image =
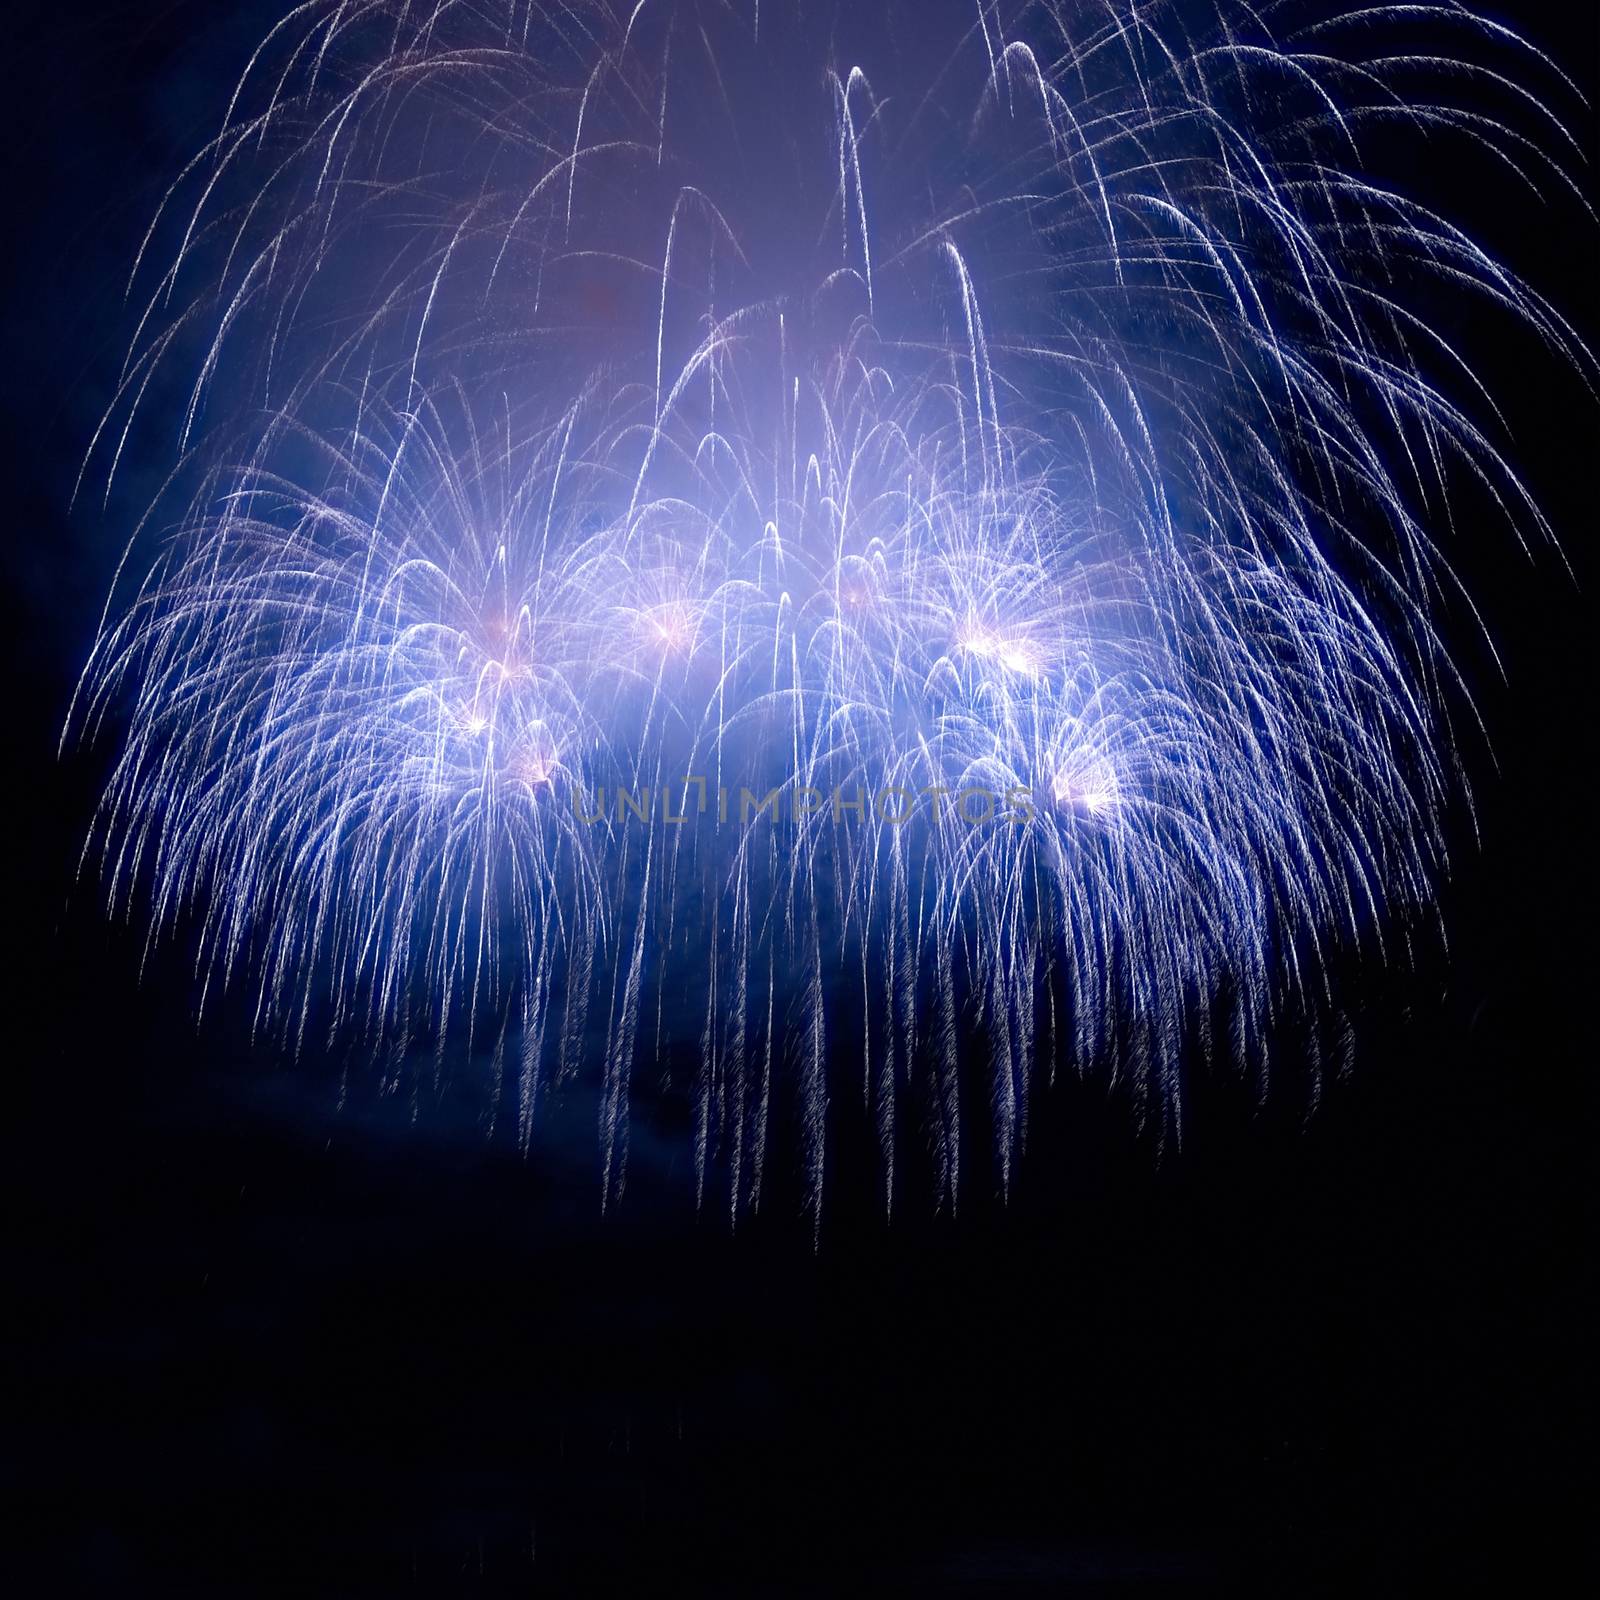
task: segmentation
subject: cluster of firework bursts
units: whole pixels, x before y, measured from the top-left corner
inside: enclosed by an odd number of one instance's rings
[[[907,1139],[930,1147],[942,1204],[961,1189],[963,1079],[982,1079],[1002,1184],[1024,1142],[1034,1077],[1059,1059],[1121,1075],[1162,1138],[1180,1134],[1185,1054],[1222,1052],[1261,1074],[1275,1017],[1332,1015],[1327,953],[1407,940],[1443,871],[1452,717],[1469,713],[1433,620],[1452,579],[1436,541],[1462,482],[1533,538],[1548,533],[1498,441],[1493,402],[1429,307],[1482,303],[1588,374],[1591,358],[1554,309],[1435,210],[1363,161],[1374,124],[1413,129],[1538,190],[1567,187],[1576,91],[1532,46],[1459,8],[975,0],[569,0],[309,0],[262,42],[211,141],[172,187],[132,278],[137,334],[91,461],[101,475],[158,441],[171,473],[125,563],[68,729],[122,738],[91,843],[117,906],[149,902],[152,939],[181,924],[195,934],[203,992],[228,987],[283,1044],[357,1039],[391,1075],[453,1038],[492,1056],[498,1104],[530,1141],[545,1097],[573,1076],[598,1082],[606,1199],[625,1181],[631,1081],[650,1062],[691,1080],[700,1184],[753,1208],[778,1124],[796,1129],[813,1219],[820,1218],[830,1096],[864,1095],[880,1139],[886,1201]]]

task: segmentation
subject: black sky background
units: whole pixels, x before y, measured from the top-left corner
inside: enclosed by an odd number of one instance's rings
[[[1508,342],[1484,363],[1573,570],[1468,523],[1453,547],[1508,668],[1502,685],[1482,651],[1467,662],[1499,763],[1470,747],[1483,844],[1461,849],[1447,897],[1450,956],[1423,954],[1417,973],[1360,975],[1354,1066],[1309,1117],[1294,1074],[1264,1109],[1227,1077],[1195,1083],[1186,1150],[1158,1163],[1114,1095],[1064,1079],[1044,1098],[1020,1185],[1004,1207],[977,1183],[957,1221],[908,1196],[888,1224],[844,1116],[820,1254],[781,1178],[767,1215],[732,1234],[722,1213],[696,1214],[670,1105],[636,1133],[635,1175],[620,1216],[601,1218],[592,1129],[582,1111],[534,1164],[481,1137],[472,1105],[331,1108],[331,1068],[254,1053],[227,1015],[196,1033],[180,956],[141,965],[139,930],[108,929],[72,874],[99,767],[54,753],[67,695],[93,631],[121,526],[68,497],[121,347],[121,282],[165,175],[206,136],[271,6],[176,3],[12,8],[4,73],[6,247],[0,437],[10,525],[5,540],[10,964],[4,1031],[10,1393],[0,1560],[31,1571],[30,1594],[519,1592],[835,1594],[869,1582],[888,1592],[1406,1594],[1436,1585],[1543,1594],[1591,1541],[1583,1262],[1591,1181],[1593,666],[1585,590],[1592,587],[1597,415],[1577,386]],[[1426,179],[1594,338],[1598,231],[1558,206],[1533,230],[1444,170]],[[1529,5],[1501,8],[1595,90],[1600,13]]]

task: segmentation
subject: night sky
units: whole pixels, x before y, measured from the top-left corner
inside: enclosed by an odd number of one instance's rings
[[[912,1195],[884,1222],[866,1128],[841,1115],[821,1249],[813,1253],[796,1171],[781,1171],[758,1220],[697,1212],[679,1105],[643,1098],[624,1206],[601,1217],[592,1105],[569,1105],[532,1162],[485,1136],[467,1092],[421,1106],[339,1099],[341,1059],[284,1062],[223,1006],[197,1032],[181,949],[142,962],[142,928],[108,927],[74,868],[105,758],[55,750],[127,522],[160,463],[134,463],[108,516],[92,493],[69,513],[73,481],[121,355],[123,276],[166,176],[213,126],[271,5],[87,3],[12,7],[7,34],[4,420],[11,874],[6,1022],[9,1399],[4,1558],[34,1576],[16,1593],[615,1593],[812,1594],[1167,1593],[1386,1594],[1487,1582],[1497,1593],[1548,1594],[1586,1540],[1584,1242],[1591,1156],[1592,592],[1596,410],[1579,388],[1508,343],[1484,362],[1566,554],[1522,558],[1501,529],[1463,525],[1451,547],[1505,664],[1463,653],[1494,749],[1463,739],[1481,843],[1462,818],[1444,910],[1450,950],[1418,949],[1413,969],[1350,974],[1354,1061],[1312,1111],[1292,1036],[1282,1041],[1282,1087],[1260,1108],[1249,1085],[1195,1068],[1185,1150],[1158,1158],[1116,1092],[1063,1071],[1038,1102],[1026,1160],[1007,1204],[979,1174],[954,1221]],[[1561,210],[1532,238],[1444,171],[1428,180],[1594,339],[1600,230]],[[1592,92],[1600,88],[1597,14],[1501,5]]]

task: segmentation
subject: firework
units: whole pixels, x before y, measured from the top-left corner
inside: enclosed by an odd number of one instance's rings
[[[1478,302],[1589,375],[1592,360],[1554,308],[1424,201],[1369,168],[1363,149],[1380,118],[1541,187],[1570,188],[1572,85],[1530,45],[1457,7],[984,4],[414,4],[311,0],[261,44],[220,127],[168,194],[131,281],[138,329],[91,462],[113,479],[130,448],[163,453],[171,473],[127,559],[68,728],[121,739],[90,846],[116,906],[147,905],[151,936],[191,929],[205,996],[229,989],[283,1045],[349,1036],[392,1064],[413,1044],[482,1043],[525,1143],[552,1088],[581,1073],[599,1081],[606,1198],[625,1181],[631,1079],[644,1061],[692,1061],[701,1193],[716,1177],[733,1217],[758,1204],[778,1106],[795,1129],[819,1220],[830,1096],[864,1095],[879,1133],[887,1204],[909,1122],[932,1146],[941,1203],[960,1193],[963,1073],[984,1076],[1002,1183],[1023,1144],[1039,1062],[1121,1073],[1162,1138],[1181,1134],[1184,1053],[1217,1050],[1261,1070],[1275,1017],[1331,1009],[1329,950],[1385,950],[1427,920],[1445,861],[1452,719],[1469,713],[1435,621],[1453,582],[1438,540],[1462,486],[1496,501],[1519,536],[1549,535],[1500,442],[1494,405],[1434,310]]]

